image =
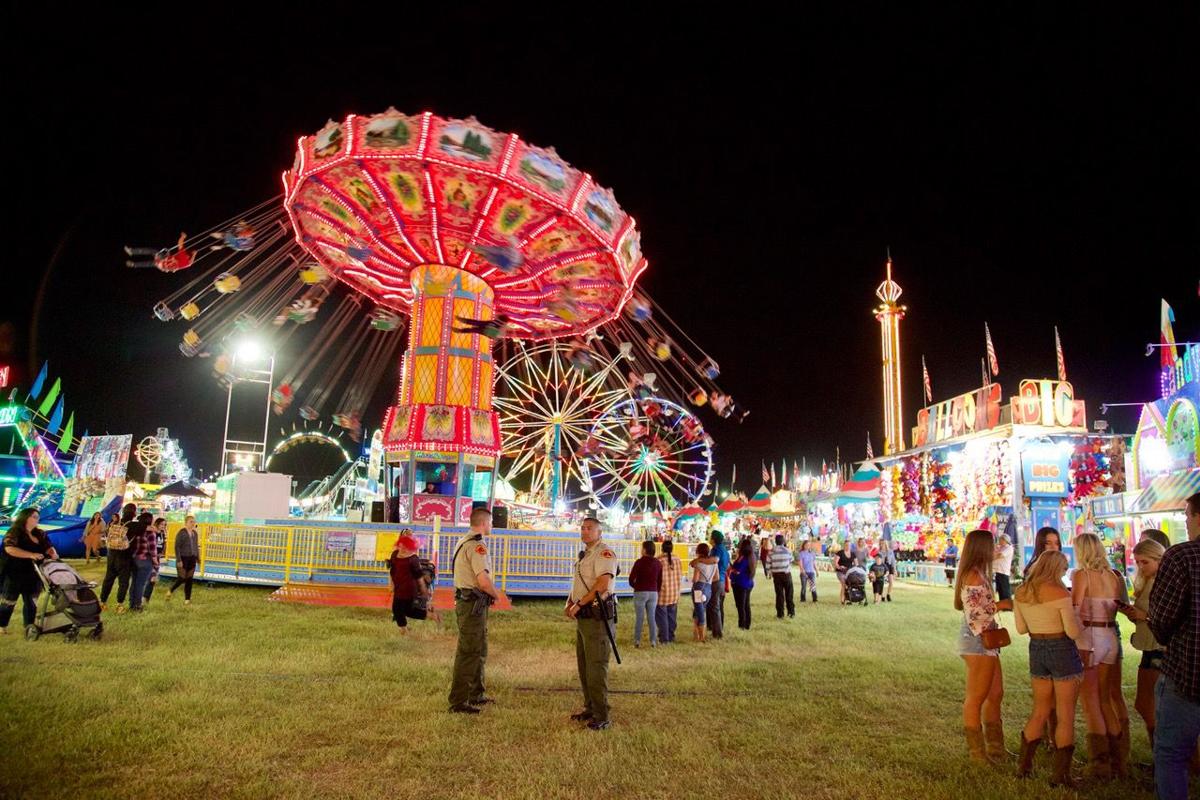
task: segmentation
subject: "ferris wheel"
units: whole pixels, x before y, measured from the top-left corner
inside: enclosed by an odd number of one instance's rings
[[[706,493],[714,473],[712,465],[712,440],[694,415],[677,403],[658,397],[628,398],[610,407],[593,425],[591,437],[599,446],[583,463],[587,473],[585,484],[593,501],[609,508],[617,506],[629,513],[668,511],[685,504],[698,502]]]
[[[529,502],[551,510],[559,501],[576,502],[587,499],[586,491],[572,491],[586,486],[588,480],[581,461],[596,445],[594,429],[609,408],[630,396],[621,366],[629,355],[629,347],[623,345],[612,355],[597,341],[555,341],[532,344],[517,340],[506,342],[507,351],[497,369],[494,403],[498,412],[503,448],[498,474],[519,492],[528,492]]]

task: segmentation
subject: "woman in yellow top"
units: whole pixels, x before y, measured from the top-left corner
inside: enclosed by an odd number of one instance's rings
[[[1112,698],[1111,671],[1117,668],[1120,643],[1117,638],[1115,620],[1119,601],[1124,601],[1124,586],[1109,564],[1103,544],[1096,535],[1084,533],[1075,537],[1074,546],[1078,568],[1072,574],[1072,598],[1083,627],[1078,643],[1084,667],[1084,676],[1081,697],[1087,732],[1090,776],[1104,780],[1112,777],[1114,769],[1123,774],[1128,769],[1120,763],[1113,745],[1121,739],[1121,727],[1118,713]]]
[[[1084,670],[1075,641],[1080,636],[1081,628],[1071,597],[1061,582],[1069,566],[1066,556],[1059,551],[1047,550],[1029,565],[1023,582],[1014,595],[1015,622],[1018,633],[1030,635],[1029,660],[1035,706],[1023,731],[1017,777],[1027,777],[1030,773],[1043,732],[1053,713],[1056,717],[1053,733],[1055,747],[1051,785],[1073,786],[1070,769],[1074,747],[1074,720],[1076,703]]]
[[[107,527],[103,520],[100,512],[95,512],[87,525],[82,540],[85,545],[86,563],[90,563],[93,552],[98,561],[100,557],[100,546]]]
[[[1135,546],[1133,553],[1137,569],[1137,579],[1135,583],[1134,602],[1132,606],[1123,606],[1121,610],[1128,618],[1136,623],[1136,629],[1131,638],[1132,645],[1143,653],[1138,672],[1135,708],[1144,720],[1150,742],[1153,749],[1155,722],[1155,705],[1154,688],[1159,676],[1164,655],[1163,646],[1156,641],[1146,622],[1149,608],[1149,599],[1159,565],[1165,552],[1164,546],[1152,538],[1146,538]]]

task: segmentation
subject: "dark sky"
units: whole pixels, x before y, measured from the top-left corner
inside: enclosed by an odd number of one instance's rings
[[[736,4],[707,19],[699,4],[662,21],[599,6],[590,20],[483,18],[465,9],[438,19],[396,15],[368,4],[344,27],[338,11],[307,19],[283,10],[261,24],[244,12],[213,13],[195,5],[187,22],[151,30],[141,18],[37,16],[24,5],[13,16],[8,35],[37,49],[9,51],[7,273],[11,295],[3,313],[15,325],[17,369],[48,358],[83,429],[145,435],[167,425],[200,467],[217,468],[225,398],[204,364],[177,353],[178,330],[152,321],[151,305],[179,285],[180,277],[123,268],[122,244],[167,244],[182,230],[200,231],[277,193],[297,137],[349,112],[368,114],[387,109],[467,116],[557,150],[569,162],[594,174],[638,220],[650,265],[645,287],[723,367],[722,384],[753,413],[741,426],[706,415],[723,484],[735,459],[741,488],[753,490],[759,459],[862,457],[867,433],[882,448],[877,326],[869,313],[889,246],[910,313],[903,325],[906,432],[920,403],[919,359],[925,353],[939,399],[978,387],[985,319],[995,339],[1006,396],[1021,378],[1054,375],[1053,325],[1061,331],[1069,375],[1094,417],[1101,402],[1145,400],[1157,389],[1157,360],[1143,357],[1146,342],[1156,341],[1160,297],[1175,305],[1179,339],[1200,330],[1197,247],[1198,193],[1196,7],[1181,3],[1175,17],[1127,7],[1119,18],[1092,4],[1077,12],[1038,5],[1016,13],[1007,4],[961,16],[875,16],[860,7],[842,17],[734,18]]]

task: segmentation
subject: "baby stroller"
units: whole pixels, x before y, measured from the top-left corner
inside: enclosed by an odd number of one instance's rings
[[[35,563],[36,570],[45,590],[39,597],[35,622],[26,629],[27,639],[35,640],[44,633],[64,633],[67,641],[72,642],[77,640],[81,629],[90,629],[89,637],[100,640],[103,631],[99,601],[93,589],[96,584],[87,582],[68,564],[54,559]]]
[[[845,585],[847,601],[852,604],[868,605],[865,589],[868,576],[867,570],[858,565],[852,567],[847,571]]]

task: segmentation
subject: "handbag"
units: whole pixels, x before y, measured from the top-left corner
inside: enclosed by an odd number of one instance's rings
[[[985,649],[992,650],[1002,648],[1011,645],[1011,637],[1007,629],[1003,627],[998,627],[985,630],[980,634],[981,641]]]

